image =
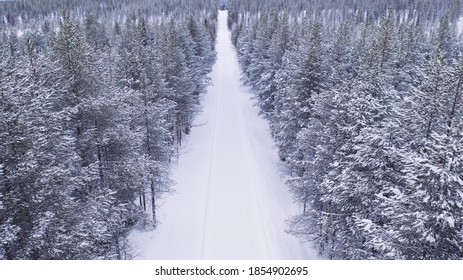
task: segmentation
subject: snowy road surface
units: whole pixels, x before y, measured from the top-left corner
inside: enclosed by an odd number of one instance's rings
[[[268,129],[268,124],[258,116],[258,110],[250,99],[251,95],[245,87],[241,86],[239,67],[226,25],[227,11],[220,11],[217,42],[216,48],[218,57],[212,73],[212,83],[204,100],[204,110],[196,119],[194,128],[174,171],[175,188],[176,193],[166,198],[158,212],[160,223],[156,231],[142,232],[134,232],[129,238],[135,250],[137,259],[302,259],[315,258],[315,254],[305,249],[307,245],[302,246],[298,239],[285,233],[286,226],[285,220],[298,211],[278,172],[278,157]]]

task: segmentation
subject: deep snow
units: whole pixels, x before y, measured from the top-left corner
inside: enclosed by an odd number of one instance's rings
[[[166,198],[158,213],[160,224],[155,231],[132,233],[129,238],[135,251],[137,259],[313,259],[316,254],[306,249],[308,244],[301,244],[299,240],[285,232],[286,227],[285,220],[298,211],[279,173],[277,152],[270,134],[267,122],[258,116],[258,109],[254,106],[248,89],[241,85],[239,67],[226,24],[228,11],[219,11],[218,35],[216,48],[218,57],[211,76],[213,84],[209,89],[203,102],[204,110],[197,118],[188,142],[174,171],[173,178],[177,183],[175,187],[176,193]]]

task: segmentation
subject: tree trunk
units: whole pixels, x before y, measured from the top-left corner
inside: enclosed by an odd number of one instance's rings
[[[122,258],[120,247],[119,240],[119,236],[115,236],[114,239],[115,247],[118,261],[119,260],[123,259]]]
[[[431,112],[429,118],[429,120],[427,126],[426,135],[426,139],[429,139],[431,133],[432,123],[432,122],[434,118],[434,112]]]
[[[153,221],[154,227],[155,229],[157,225],[156,210],[156,201],[155,194],[156,196],[155,189],[155,185],[154,180],[152,180],[151,185],[151,202]]]
[[[456,109],[460,99],[461,93],[462,79],[463,79],[462,75],[460,75],[456,89],[455,95],[453,101],[451,110],[448,117],[447,128],[447,144],[450,137],[452,124],[453,124],[453,120],[455,116]]]

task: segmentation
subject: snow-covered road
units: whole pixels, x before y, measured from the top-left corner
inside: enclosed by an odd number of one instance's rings
[[[139,259],[303,259],[314,258],[315,254],[309,251],[295,238],[285,233],[286,226],[285,220],[298,211],[278,172],[278,157],[266,122],[258,116],[258,109],[254,106],[248,89],[241,85],[239,67],[226,25],[227,11],[220,11],[217,42],[217,60],[212,73],[212,83],[204,100],[204,110],[196,119],[194,127],[174,172],[176,194],[167,197],[157,213],[160,223],[157,230],[148,232],[133,232],[130,239]]]

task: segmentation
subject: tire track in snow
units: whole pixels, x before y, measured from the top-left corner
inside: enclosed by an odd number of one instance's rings
[[[271,244],[266,225],[264,221],[268,219],[262,219],[267,215],[263,208],[262,199],[258,195],[256,188],[262,184],[256,180],[256,176],[252,176],[252,185],[251,191],[253,199],[257,207],[259,219],[259,223],[263,233],[264,242],[266,246],[265,247],[267,258],[272,258],[270,251]],[[241,125],[240,124],[241,131],[245,145],[245,152],[247,160],[251,166],[251,170],[252,174],[258,174],[258,169],[256,163],[256,159],[253,155],[251,142],[250,141],[246,123],[244,109],[241,109],[239,114],[240,118],[239,118]],[[240,93],[240,103],[244,103],[241,99],[247,98],[241,91]]]
[[[194,128],[187,144],[192,147],[182,154],[174,175],[178,183],[176,187],[177,192],[174,196],[166,198],[169,202],[160,209],[160,213],[168,213],[169,218],[154,232],[132,234],[130,238],[134,245],[142,249],[140,259],[175,259],[179,260],[196,259],[298,259],[310,257],[298,241],[284,233],[284,220],[288,215],[292,200],[275,167],[279,159],[272,147],[273,141],[268,131],[268,125],[257,115],[257,108],[253,106],[249,89],[241,84],[236,51],[232,45],[226,23],[228,13],[219,11],[219,22],[216,46],[217,60],[211,75],[213,85],[209,87],[207,95],[203,101],[203,112],[199,115],[198,126]]]
[[[215,148],[216,143],[217,113],[221,94],[216,94],[214,104],[215,104],[213,116],[213,120],[212,125],[213,125],[212,136],[212,143],[209,156],[209,161],[208,180],[206,194],[206,198],[204,210],[202,240],[201,248],[201,252],[200,256],[203,260],[205,256],[205,251],[207,236],[207,229],[209,213],[209,208],[211,192],[211,185],[213,174],[213,159]],[[216,93],[221,91],[217,90]],[[219,86],[218,84],[213,86]]]

